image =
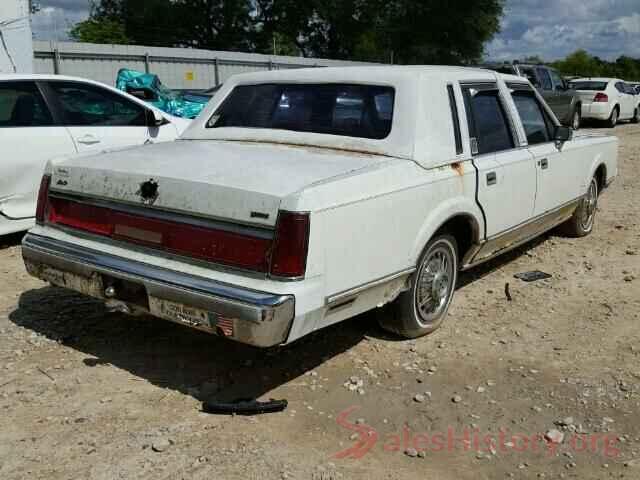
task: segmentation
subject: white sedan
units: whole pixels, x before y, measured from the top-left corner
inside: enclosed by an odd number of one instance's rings
[[[27,272],[50,283],[105,300],[107,308],[130,313],[143,313],[263,348],[292,342],[313,331],[382,306],[377,317],[384,328],[407,338],[434,332],[444,320],[455,291],[458,271],[476,266],[559,225],[571,236],[586,236],[593,229],[599,193],[616,178],[618,141],[615,137],[593,134],[573,135],[572,129],[560,124],[535,88],[525,78],[488,71],[453,67],[389,67],[385,66],[286,70],[240,75],[229,79],[178,141],[50,162],[43,177],[38,201],[37,224],[24,238],[22,252]]]
[[[84,79],[49,75],[0,75],[0,144],[2,148],[2,160],[0,164],[0,235],[26,230],[34,224],[38,186],[47,160],[57,157],[102,151],[120,147],[175,140],[187,127],[191,121],[170,116],[130,95],[100,83]]]
[[[570,81],[570,88],[576,90],[581,100],[582,108],[582,118],[605,121],[609,127],[613,127],[621,120],[630,120],[635,123],[640,122],[640,96],[634,94],[632,87],[622,80],[613,78],[583,78]]]

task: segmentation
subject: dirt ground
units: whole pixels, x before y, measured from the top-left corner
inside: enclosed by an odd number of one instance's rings
[[[637,125],[619,125],[614,132],[621,138],[619,179],[601,197],[594,233],[580,240],[551,234],[463,276],[445,325],[433,335],[413,341],[400,341],[383,334],[371,313],[322,331],[283,349],[257,350],[153,318],[135,319],[106,311],[100,303],[47,285],[27,276],[21,261],[18,235],[0,241],[0,354],[0,479],[13,479],[360,479],[432,478],[441,480],[519,478],[640,479],[640,130]],[[203,399],[257,398],[287,399],[290,405],[284,412],[252,417],[210,415],[200,411]],[[514,273],[537,269],[550,273],[552,278],[528,284],[513,278]],[[512,301],[507,301],[504,283],[508,283]],[[560,444],[540,439],[545,434]]]

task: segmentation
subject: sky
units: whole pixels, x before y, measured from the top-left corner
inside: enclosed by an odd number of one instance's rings
[[[485,48],[487,58],[493,60],[510,60],[536,54],[546,61],[562,58],[580,48],[607,60],[613,60],[622,54],[640,59],[640,0],[506,0],[505,14],[501,21],[502,31]],[[66,40],[70,25],[87,18],[89,10],[89,0],[39,0],[42,10],[32,17],[35,39],[50,40]]]

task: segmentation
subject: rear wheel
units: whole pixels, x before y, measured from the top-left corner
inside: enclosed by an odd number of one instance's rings
[[[591,181],[587,192],[574,212],[572,217],[563,225],[563,230],[565,234],[575,237],[582,237],[587,235],[592,232],[597,207],[598,195],[598,183],[595,176]]]
[[[581,112],[579,107],[577,107],[574,112],[573,115],[571,123],[573,130],[577,130],[580,128],[581,124]]]
[[[618,121],[619,111],[618,113],[618,108],[619,107],[615,106],[609,118],[606,123],[609,128],[611,128],[615,127]]]
[[[378,312],[379,323],[383,328],[406,338],[416,338],[432,332],[440,326],[446,315],[453,296],[457,280],[458,266],[458,249],[456,240],[452,235],[443,234],[435,237],[428,243],[419,259],[416,272],[412,277],[410,289],[400,294],[396,300],[382,308]]]

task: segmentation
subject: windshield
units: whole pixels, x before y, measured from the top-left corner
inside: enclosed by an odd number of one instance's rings
[[[385,139],[389,134],[392,126],[395,92],[392,87],[345,84],[261,84],[236,86],[207,123],[207,128],[235,127],[277,129],[376,139]]]
[[[607,82],[591,81],[573,81],[569,83],[570,88],[577,90],[600,91],[604,91],[607,86]]]

